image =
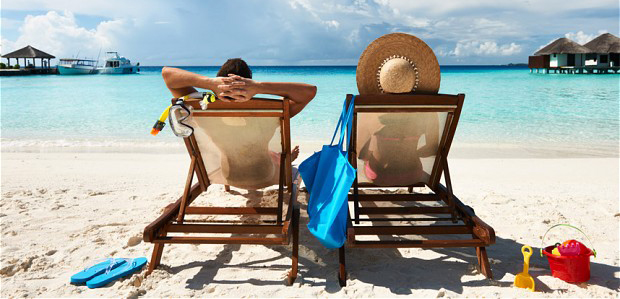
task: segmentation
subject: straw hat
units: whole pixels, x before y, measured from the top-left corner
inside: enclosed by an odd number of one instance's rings
[[[420,92],[425,93],[437,93],[440,85],[440,68],[435,55],[429,46],[415,36],[403,33],[391,33],[378,38],[369,45],[362,54],[359,60],[356,73],[357,83],[359,94],[398,93]]]

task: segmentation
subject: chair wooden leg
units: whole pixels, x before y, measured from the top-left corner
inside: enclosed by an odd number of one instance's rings
[[[292,266],[290,271],[288,275],[288,285],[292,285],[297,278],[298,268],[298,258],[299,236],[299,228],[300,214],[299,207],[295,207],[293,210],[292,226],[293,231],[292,260]]]
[[[149,275],[160,263],[164,246],[164,244],[162,243],[155,243],[150,263],[149,263],[146,275]]]
[[[343,245],[339,250],[339,277],[338,275],[339,285],[342,287],[346,286],[346,280],[347,272],[346,274],[345,255],[345,246]]]
[[[476,247],[476,253],[478,258],[478,262],[479,270],[483,275],[489,279],[493,279],[492,273],[489,262],[485,247]]]
[[[230,192],[230,190],[231,190],[229,185],[225,185],[225,190],[226,192]]]

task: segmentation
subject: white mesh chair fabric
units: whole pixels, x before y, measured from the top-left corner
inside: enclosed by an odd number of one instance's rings
[[[356,146],[358,161],[358,183],[371,183],[378,186],[405,186],[420,183],[430,184],[430,177],[446,122],[448,112],[417,112],[393,113],[359,112],[357,118],[357,141]]]
[[[280,156],[282,152],[280,119],[276,117],[240,117],[192,116],[188,119],[187,124],[194,128],[194,134],[202,156],[209,179],[211,184],[223,184],[245,189],[258,189],[274,185],[279,183]]]

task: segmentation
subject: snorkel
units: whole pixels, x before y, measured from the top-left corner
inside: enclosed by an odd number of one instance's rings
[[[207,105],[216,101],[217,98],[214,93],[210,92],[195,92],[188,95],[178,98],[176,102],[180,101],[184,101],[188,99],[198,99],[203,98],[200,102],[201,108],[206,111]],[[156,136],[165,126],[166,119],[169,118],[170,109],[173,105],[172,104],[167,106],[161,114],[159,118],[155,123],[150,133],[151,135]]]
[[[156,136],[165,126],[165,121],[168,117],[169,113],[169,110],[172,105],[170,105],[164,109],[159,118],[154,125],[150,133],[151,135]]]

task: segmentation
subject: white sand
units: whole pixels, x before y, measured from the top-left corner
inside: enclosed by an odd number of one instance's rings
[[[337,252],[324,249],[306,230],[305,193],[300,196],[302,215],[300,250],[300,274],[294,286],[285,286],[284,280],[290,264],[290,247],[269,247],[253,245],[174,245],[166,247],[160,268],[144,280],[141,273],[96,290],[69,284],[69,277],[96,259],[108,257],[150,257],[152,246],[141,241],[143,228],[160,214],[163,208],[180,195],[189,163],[186,154],[90,153],[6,153],[2,154],[2,199],[0,203],[1,251],[1,297],[117,296],[178,297],[194,296],[267,297],[312,297],[316,296],[355,297],[392,297],[398,295],[421,297],[449,296],[520,297],[524,296],[571,297],[617,297],[620,279],[619,262],[618,158],[451,159],[451,171],[455,192],[461,200],[475,208],[478,215],[496,229],[497,243],[488,249],[495,280],[487,280],[475,270],[475,250],[470,248],[440,249],[350,249],[347,254],[350,277],[346,288],[339,288],[337,281]],[[592,279],[587,283],[573,285],[551,277],[546,260],[534,254],[531,273],[535,278],[538,292],[533,293],[511,286],[515,274],[522,270],[521,246],[525,243],[539,248],[542,235],[551,224],[569,222],[586,230],[599,254],[592,262]],[[222,205],[241,204],[257,199],[224,193],[221,187],[215,186],[199,201]],[[560,230],[560,235],[545,242],[550,244],[580,235],[569,230]]]

